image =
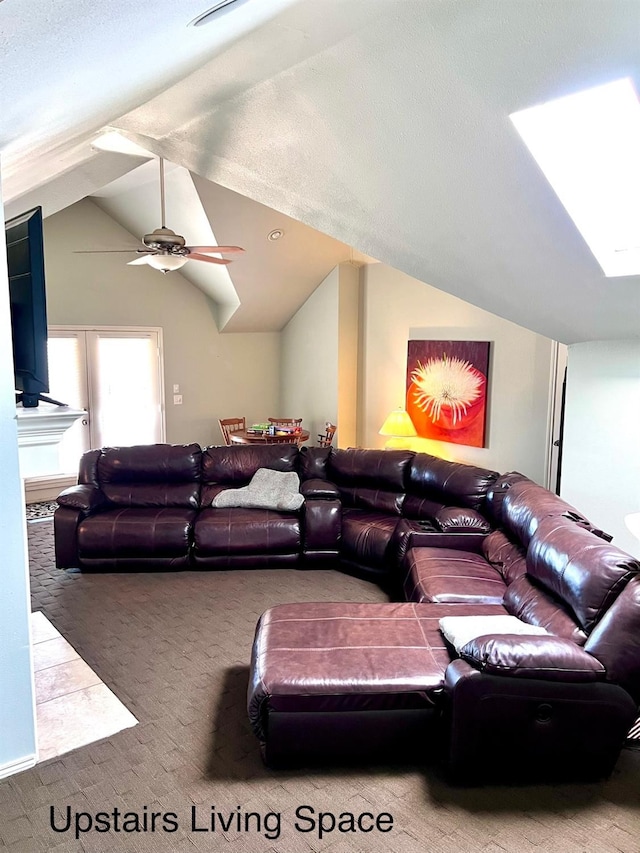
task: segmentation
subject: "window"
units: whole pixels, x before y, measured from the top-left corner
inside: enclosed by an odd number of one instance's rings
[[[602,268],[606,276],[634,275],[640,273],[640,106],[634,87],[629,79],[623,79],[512,114],[511,119]]]

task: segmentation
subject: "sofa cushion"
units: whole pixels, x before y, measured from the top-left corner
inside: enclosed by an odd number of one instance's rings
[[[404,488],[405,477],[409,461],[413,455],[410,451],[396,451],[349,449],[333,449],[329,457],[327,467],[329,479],[337,485],[343,506],[400,516],[405,495]]]
[[[198,508],[200,486],[201,450],[198,444],[180,445],[157,444],[126,447],[109,447],[103,449],[97,459],[97,476],[103,493],[113,505],[126,507],[181,507]]]
[[[563,519],[548,519],[540,522],[530,542],[527,554],[527,571],[529,575],[558,597],[571,609],[583,629],[588,633],[610,606],[631,578],[640,571],[640,563],[629,555],[585,529]]]
[[[499,475],[494,471],[466,464],[452,462],[424,453],[416,453],[412,459],[409,467],[407,488],[408,496],[405,508],[405,516],[416,519],[429,517],[429,502],[444,505],[457,505],[479,510],[483,507],[487,490]]]
[[[500,572],[507,586],[526,573],[526,550],[506,536],[502,530],[495,530],[485,537],[482,543],[482,552],[491,565]]]
[[[103,448],[97,460],[97,471],[100,484],[155,482],[156,483],[181,483],[187,481],[200,481],[201,449],[198,444],[193,443],[186,445],[161,444]]]
[[[514,472],[499,478],[494,486],[489,492],[487,500],[487,510],[491,516],[507,533],[526,547],[541,521],[546,518],[561,518],[580,526],[610,542],[611,537],[591,524],[589,520],[574,507],[558,496],[521,474]]]
[[[344,507],[363,509],[400,517],[405,497],[404,493],[393,492],[388,490],[357,487],[350,487],[338,486],[340,499]]]
[[[331,447],[324,448],[318,447],[308,447],[304,445],[300,447],[297,461],[299,474],[302,481],[309,479],[327,479],[327,469],[329,456],[332,451]]]
[[[246,507],[268,509],[280,511],[294,511],[299,509],[305,500],[299,489],[300,481],[296,472],[281,472],[260,467],[247,486],[234,489],[226,489],[220,492],[214,497],[212,504],[213,508],[228,507]]]
[[[479,554],[446,548],[413,547],[409,550],[405,560],[406,574],[404,582],[404,593],[408,601],[500,605],[507,587],[499,572],[495,569]]]
[[[285,554],[298,552],[301,546],[301,526],[299,513],[280,512],[263,509],[241,508],[202,509],[198,514],[194,524],[194,553],[196,557],[211,555],[232,557],[250,554]]]
[[[408,466],[414,455],[411,451],[397,450],[380,450],[348,448],[349,449],[333,449],[328,458],[328,477],[340,487],[354,487],[362,489],[377,489],[399,493],[405,491]]]
[[[502,474],[492,483],[487,491],[485,509],[490,519],[497,525],[502,527],[504,523],[503,512],[502,512],[504,500],[515,483],[522,481],[533,482],[524,475],[518,472],[509,472],[505,474]]]
[[[488,674],[556,681],[567,683],[588,682],[604,679],[605,669],[601,663],[570,640],[551,636],[523,636],[519,633],[497,636],[482,636],[472,639],[459,649],[461,658],[477,668]]]
[[[259,445],[249,445],[213,446],[204,449],[202,455],[202,477],[201,506],[210,507],[213,497],[221,490],[214,488],[221,485],[227,488],[235,488],[247,485],[260,467],[289,473],[296,471],[298,449],[297,445],[287,444],[269,444]]]
[[[515,580],[508,587],[504,597],[504,605],[509,613],[528,623],[545,628],[550,633],[563,638],[569,639],[581,646],[585,643],[587,635],[578,623],[569,608],[560,600],[527,576],[521,576]]]
[[[387,555],[388,547],[395,529],[399,521],[399,517],[378,512],[352,508],[343,510],[342,525],[341,555],[348,560],[378,568],[385,568],[387,564]]]
[[[192,525],[196,516],[196,511],[176,507],[166,508],[118,508],[95,514],[81,521],[77,530],[79,558],[136,558],[185,556],[190,550]]]
[[[547,635],[547,631],[543,628],[525,623],[513,616],[505,614],[495,615],[474,615],[460,616],[456,615],[442,617],[439,621],[439,627],[444,637],[459,654],[462,648],[475,639],[504,634],[513,635]]]

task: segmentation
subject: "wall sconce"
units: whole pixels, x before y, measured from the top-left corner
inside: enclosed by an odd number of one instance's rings
[[[385,449],[408,449],[411,443],[406,440],[417,436],[414,425],[407,411],[400,407],[391,412],[387,417],[379,431],[380,435],[392,437],[385,444]]]

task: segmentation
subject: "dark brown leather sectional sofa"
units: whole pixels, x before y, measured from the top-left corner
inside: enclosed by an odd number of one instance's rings
[[[480,542],[489,525],[480,513],[487,489],[498,473],[406,451],[378,451],[307,448],[286,444],[209,447],[194,445],[153,445],[91,450],[82,457],[77,485],[60,493],[54,520],[57,567],[90,570],[129,570],[251,568],[324,565],[340,560],[344,567],[383,579],[396,577],[389,564],[401,561],[412,533],[421,533],[437,542],[466,536],[469,547]],[[278,512],[266,509],[212,508],[212,501],[221,491],[246,486],[259,468],[298,473],[305,502],[298,512]]]
[[[639,708],[640,694],[640,566],[574,508],[519,473],[506,475],[406,451],[303,449],[287,445],[209,448],[160,446],[93,450],[83,458],[78,485],[61,493],[55,517],[56,559],[60,567],[78,566],[86,570],[262,567],[332,565],[373,578],[387,587],[393,600],[385,604],[313,603],[277,605],[260,617],[253,650],[248,701],[249,717],[269,765],[349,759],[442,759],[452,779],[466,783],[498,779],[595,779],[610,773]],[[245,485],[260,466],[299,473],[305,501],[299,512],[284,513],[261,509],[213,509],[210,502],[220,490]],[[471,640],[457,654],[442,636],[439,620],[445,616],[508,615],[548,631],[547,635],[486,634]]]

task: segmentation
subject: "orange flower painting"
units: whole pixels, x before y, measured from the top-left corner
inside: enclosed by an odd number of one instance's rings
[[[458,444],[480,447],[485,447],[486,429],[487,387],[489,364],[489,342],[441,341],[409,341],[408,347],[406,408],[419,436]]]

